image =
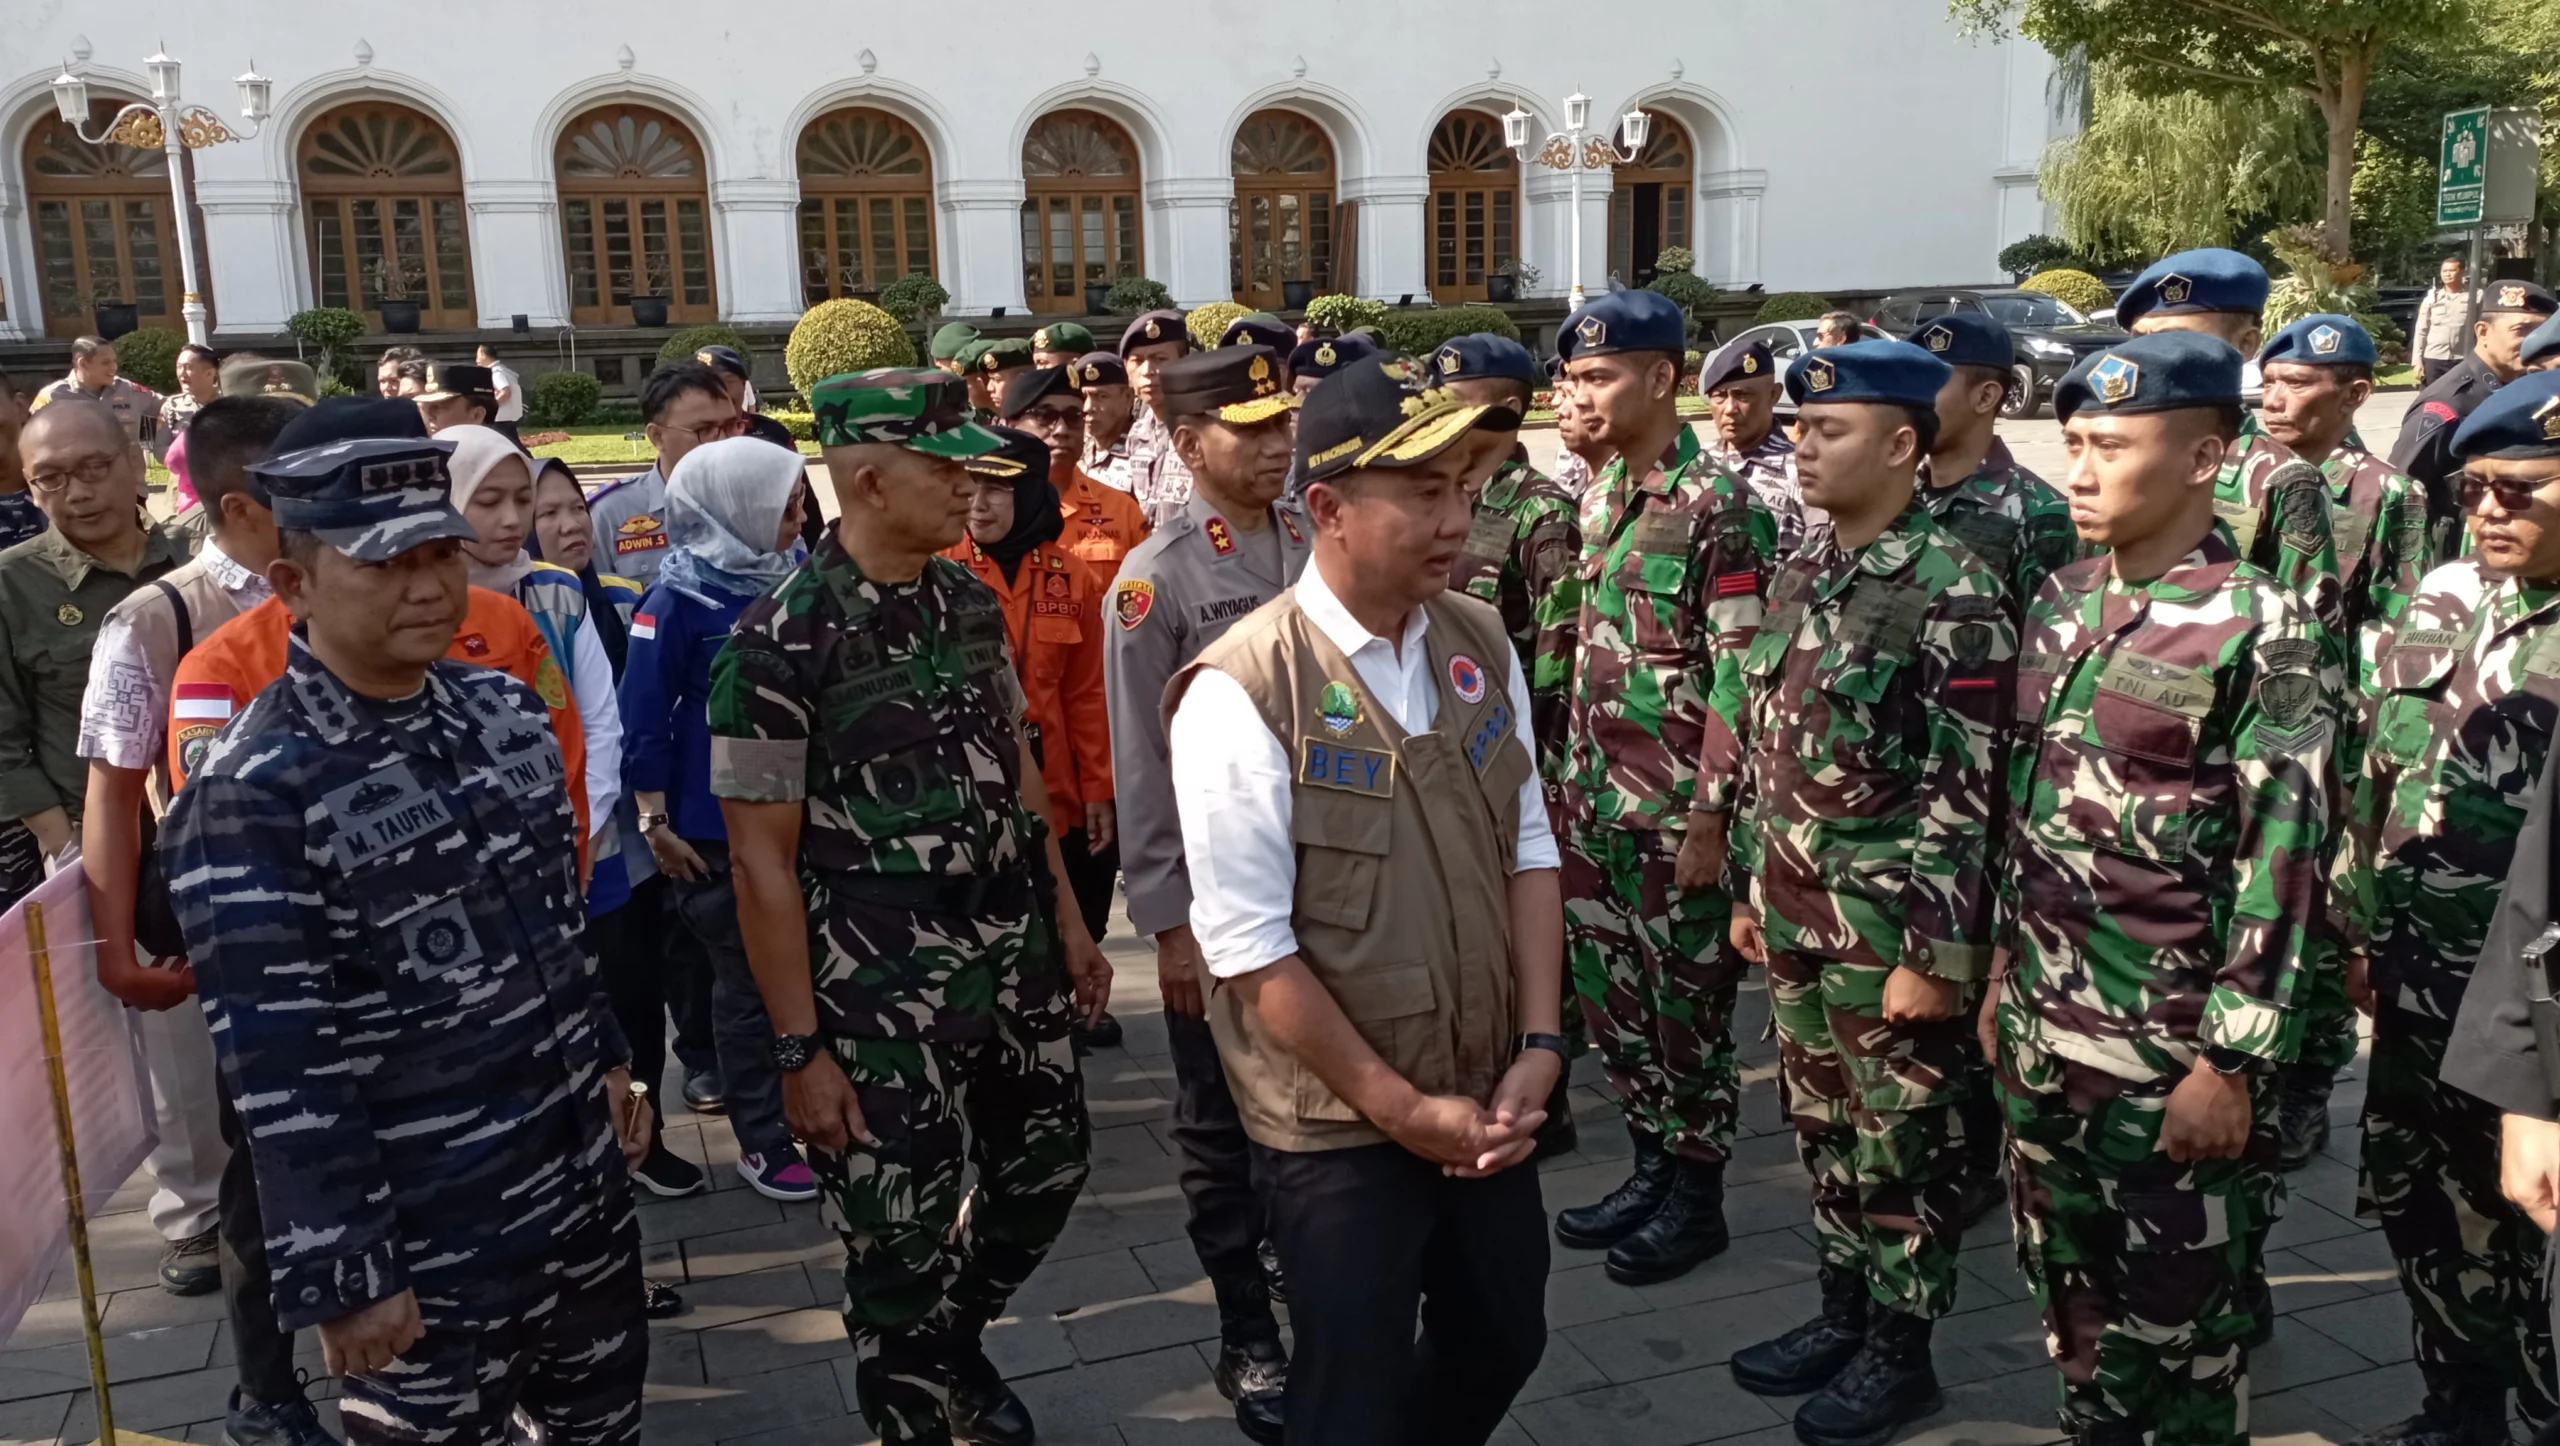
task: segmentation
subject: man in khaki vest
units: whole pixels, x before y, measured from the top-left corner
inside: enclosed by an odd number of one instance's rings
[[[1192,890],[1190,921],[1214,988],[1208,1014],[1253,1153],[1252,1173],[1288,1280],[1297,1351],[1284,1406],[1288,1442],[1332,1445],[1486,1441],[1542,1355],[1546,1217],[1528,1156],[1564,1058],[1557,1022],[1563,940],[1556,851],[1536,777],[1527,680],[1495,610],[1445,588],[1470,526],[1466,484],[1508,447],[1517,412],[1461,401],[1400,363],[1364,359],[1308,393],[1295,446],[1317,535],[1313,563],[1292,588],[1231,629],[1166,687],[1171,763]]]

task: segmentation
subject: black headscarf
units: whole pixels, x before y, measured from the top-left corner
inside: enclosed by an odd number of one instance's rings
[[[608,656],[614,677],[618,681],[623,674],[627,658],[628,628],[613,594],[604,587],[591,555],[589,562],[577,572],[587,604],[587,616]],[[566,463],[557,458],[531,458],[536,493],[546,472],[555,468],[575,483],[574,474]],[[528,532],[526,548],[534,558],[541,559],[539,528]]]
[[[1012,530],[996,543],[979,542],[978,547],[997,562],[1008,582],[1015,579],[1021,560],[1037,547],[1061,537],[1064,527],[1060,496],[1049,476],[1050,452],[1046,442],[1028,432],[995,424],[989,428],[1004,440],[1004,446],[984,459],[971,459],[970,468],[984,480],[998,480],[989,473],[1009,463],[1021,469],[1011,477],[1014,499]]]

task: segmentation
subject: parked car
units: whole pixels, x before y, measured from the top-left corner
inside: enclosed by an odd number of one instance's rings
[[[1817,323],[1808,319],[1762,324],[1741,331],[1724,346],[1764,341],[1769,347],[1779,375],[1782,379],[1787,367],[1798,357],[1813,349]],[[1886,333],[1870,325],[1861,324],[1859,340],[1886,339]],[[1791,416],[1795,407],[1782,390],[1777,403],[1777,412],[1783,416]]]
[[[1881,300],[1870,321],[1892,337],[1907,338],[1929,319],[1959,311],[1986,313],[2010,330],[2014,352],[2011,381],[2001,409],[2004,418],[2034,417],[2059,381],[2081,357],[2122,340],[2125,333],[2111,325],[2097,323],[2057,297],[2023,289],[1935,290],[1896,293]]]

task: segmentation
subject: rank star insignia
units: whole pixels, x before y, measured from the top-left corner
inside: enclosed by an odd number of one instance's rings
[[[2177,273],[2163,278],[2157,289],[2162,302],[2169,305],[2183,305],[2188,301],[2193,289],[2193,281]]]
[[[2108,356],[2092,369],[2089,379],[2094,385],[2101,402],[2111,406],[2133,397],[2138,387],[2139,365],[2120,356]]]
[[[1952,333],[1944,326],[1936,326],[1929,329],[1923,336],[1923,344],[1926,349],[1934,353],[1947,351],[1952,343]]]
[[[1223,557],[1233,554],[1237,549],[1230,525],[1223,517],[1212,516],[1203,525],[1203,533],[1217,555]]]
[[[2343,334],[2336,328],[2325,324],[2311,331],[2309,338],[2314,353],[2321,355],[2334,354],[2343,342]]]
[[[1836,373],[1832,364],[1826,360],[1817,358],[1807,362],[1802,370],[1807,391],[1822,392],[1832,389],[1836,383]]]
[[[1292,543],[1303,544],[1305,540],[1303,534],[1292,513],[1283,510],[1278,516]]]

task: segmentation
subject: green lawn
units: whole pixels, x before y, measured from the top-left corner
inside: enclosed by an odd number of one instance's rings
[[[526,437],[547,432],[568,432],[568,440],[535,446],[532,450],[540,457],[555,457],[574,465],[611,465],[627,463],[644,467],[653,455],[638,426],[618,424],[564,428],[523,428]],[[816,444],[804,442],[799,445],[803,455],[816,456]]]

